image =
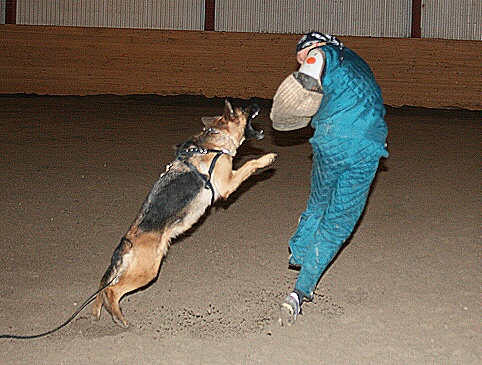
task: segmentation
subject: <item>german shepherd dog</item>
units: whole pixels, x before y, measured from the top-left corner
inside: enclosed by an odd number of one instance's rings
[[[259,108],[256,104],[244,109],[238,108],[234,109],[226,99],[223,115],[218,117],[206,117],[202,119],[205,128],[198,134],[183,142],[178,146],[175,159],[160,176],[142,206],[135,220],[113,253],[110,264],[101,280],[100,288],[93,305],[92,314],[98,321],[103,306],[111,314],[114,322],[121,326],[127,327],[127,323],[118,303],[125,294],[147,285],[158,275],[161,262],[167,251],[171,240],[189,229],[205,212],[207,208],[220,198],[226,199],[232,193],[249,177],[258,169],[266,167],[273,163],[276,157],[273,152],[247,162],[237,170],[233,170],[233,159],[240,145],[247,139],[260,139],[264,137],[263,131],[254,130],[251,120],[259,113]]]

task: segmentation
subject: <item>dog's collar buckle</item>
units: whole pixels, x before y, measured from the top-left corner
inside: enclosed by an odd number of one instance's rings
[[[219,155],[224,154],[231,155],[231,153],[228,149],[224,148],[220,149],[222,150],[214,149],[202,149],[205,151],[201,152],[205,154],[210,153],[217,153]]]
[[[221,150],[221,153],[229,155],[231,155],[231,153],[228,149],[224,148]]]

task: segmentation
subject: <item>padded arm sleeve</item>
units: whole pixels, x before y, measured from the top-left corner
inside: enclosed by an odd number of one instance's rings
[[[303,128],[309,124],[313,115],[318,111],[323,95],[322,93],[305,89],[301,83],[295,78],[295,73],[288,76],[279,86],[274,96],[270,116],[273,128],[280,131],[288,131]]]

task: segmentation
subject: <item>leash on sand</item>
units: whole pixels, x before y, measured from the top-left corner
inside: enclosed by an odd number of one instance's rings
[[[44,337],[54,333],[66,326],[95,298],[98,294],[112,283],[115,279],[114,277],[111,281],[104,285],[89,297],[67,320],[57,327],[51,330],[35,335],[22,335],[4,334],[0,334],[0,339],[34,339]],[[199,153],[203,154],[210,153],[216,153],[215,157],[211,163],[208,174],[208,176],[202,175],[193,165],[186,161],[185,160],[186,165],[190,167],[206,184],[206,187],[212,191],[212,198],[211,205],[214,201],[215,196],[214,189],[210,181],[210,176],[219,157],[224,154],[230,155],[229,151],[225,149],[219,150],[197,148],[186,149],[180,152],[179,155],[186,154]]]
[[[4,334],[0,334],[0,339],[34,339],[44,337],[54,333],[68,325],[95,297],[103,290],[111,284],[114,279],[111,280],[111,281],[100,288],[87,299],[81,305],[67,320],[57,327],[53,329],[39,334],[33,335],[22,335]]]

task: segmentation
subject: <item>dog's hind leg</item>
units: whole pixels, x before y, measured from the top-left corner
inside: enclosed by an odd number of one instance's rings
[[[97,296],[92,312],[95,318],[99,318],[102,305],[112,316],[112,318],[116,324],[126,327],[127,323],[122,313],[119,302],[124,295],[148,284],[157,276],[162,258],[167,250],[168,242],[163,242],[160,233],[141,233],[130,238],[131,246],[129,250],[125,250],[121,260],[116,260],[121,263],[116,269],[111,271],[117,271],[117,276],[112,283],[107,287]],[[106,279],[107,273],[104,277],[103,281],[110,282]],[[116,261],[114,258],[115,252],[112,262]]]
[[[103,306],[111,315],[114,322],[120,326],[127,327],[127,323],[123,315],[119,305],[119,300],[122,298],[117,293],[114,287],[107,287],[101,292],[97,296],[93,308],[92,313],[97,321],[100,317],[101,311]]]
[[[103,297],[105,294],[103,289],[102,291],[98,293],[93,304],[92,312],[91,310],[92,315],[96,321],[100,319],[102,307],[103,307],[104,300]]]
[[[101,311],[103,306],[106,305],[106,309],[110,312],[110,308],[107,308],[108,303],[106,296],[106,289],[110,286],[115,284],[123,274],[123,270],[127,264],[127,258],[132,249],[132,242],[125,236],[124,236],[112,255],[110,264],[101,280],[100,286],[100,290],[94,302],[92,310],[92,314],[96,320],[100,320]]]
[[[106,305],[106,309],[110,312],[110,308],[107,308],[108,303],[106,296],[106,290],[110,285],[114,285],[122,275],[123,269],[126,265],[126,260],[127,256],[132,249],[132,242],[124,236],[112,255],[110,264],[101,280],[100,287],[100,291],[97,295],[92,308],[92,314],[96,320],[99,320],[103,306]]]

